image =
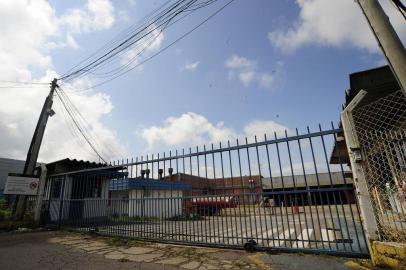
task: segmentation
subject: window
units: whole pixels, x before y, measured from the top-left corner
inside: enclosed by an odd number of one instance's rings
[[[85,186],[85,198],[96,198],[101,197],[101,180],[99,179],[93,179],[89,181],[88,181]]]
[[[50,196],[51,199],[59,199],[61,194],[62,183],[63,179],[61,178],[54,178],[51,183],[51,187]]]

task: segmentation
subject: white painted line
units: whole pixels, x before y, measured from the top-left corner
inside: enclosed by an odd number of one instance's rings
[[[262,244],[266,242],[271,243],[271,244],[275,241],[275,244],[277,240],[274,240],[273,241],[274,235],[274,234],[278,232],[277,228],[273,228],[275,229],[271,229],[262,234],[261,238],[258,239],[258,243],[262,243]]]
[[[334,231],[326,229],[321,229],[321,240],[324,242],[334,242],[335,240]]]
[[[291,229],[285,230],[283,233],[278,236],[279,239],[283,239],[281,240],[276,240],[275,238],[275,242],[274,247],[283,246],[285,241],[290,241],[290,237],[294,232],[295,234],[295,229],[293,228]],[[292,240],[296,238],[294,237],[292,237]]]
[[[312,238],[314,231],[313,229],[304,229],[301,233],[297,238],[297,240],[293,246],[292,244],[292,247],[301,248],[306,248],[308,247],[310,243],[309,240]]]
[[[229,238],[233,237],[233,238],[237,235],[234,233],[235,229],[236,228],[232,228],[225,231],[222,231],[222,234],[220,235],[215,238],[215,242],[222,242],[223,240],[227,243],[230,239],[226,238],[229,237]],[[231,240],[233,240],[232,238]]]

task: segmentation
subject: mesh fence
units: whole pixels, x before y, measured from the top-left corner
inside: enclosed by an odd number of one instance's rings
[[[368,189],[371,196],[380,235],[381,239],[387,241],[406,242],[406,97],[401,91],[397,91],[364,106],[359,107],[354,110],[353,115],[354,124],[363,155],[363,163]]]

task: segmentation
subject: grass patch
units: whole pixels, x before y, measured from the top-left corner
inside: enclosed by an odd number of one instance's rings
[[[4,199],[0,199],[0,232],[8,232],[17,230],[21,228],[25,228],[32,229],[39,227],[39,223],[38,225],[34,220],[32,213],[28,212],[24,215],[22,220],[17,221],[13,220],[12,208],[7,206],[5,201]]]
[[[141,222],[150,221],[148,222],[155,221],[159,221],[159,219],[158,217],[150,216],[152,217],[144,216],[114,216],[110,218],[111,221],[120,222]]]
[[[146,244],[147,243],[143,242],[133,239],[130,239],[122,237],[106,237],[105,241],[108,245],[116,247],[128,247],[141,246],[145,246]]]
[[[187,247],[185,247],[181,249],[179,253],[181,254],[179,255],[187,256],[189,257],[195,255],[196,253],[195,248]]]
[[[179,215],[168,218],[165,220],[172,221],[195,221],[204,220],[204,219],[201,215],[197,214],[192,214],[188,215]]]
[[[0,232],[8,232],[17,230],[23,228],[31,229],[38,228],[39,226],[31,221],[16,221],[9,220],[5,221],[1,221],[0,224]]]

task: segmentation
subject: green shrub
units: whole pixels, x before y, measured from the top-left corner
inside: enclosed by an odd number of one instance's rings
[[[204,218],[200,215],[196,213],[192,213],[192,214],[185,215],[185,214],[175,216],[167,218],[166,220],[173,221],[193,221],[204,220]]]
[[[0,209],[0,222],[2,221],[6,221],[11,219],[11,210],[7,209]]]
[[[12,210],[11,208],[7,208],[5,207],[5,203],[0,201],[0,231],[11,231],[16,230],[20,228],[34,228],[38,226],[38,224],[34,221],[33,214],[32,212],[27,211],[24,215],[22,220],[21,221],[17,221],[13,220]]]
[[[7,208],[6,207],[6,200],[4,198],[0,198],[0,210],[3,209]]]

